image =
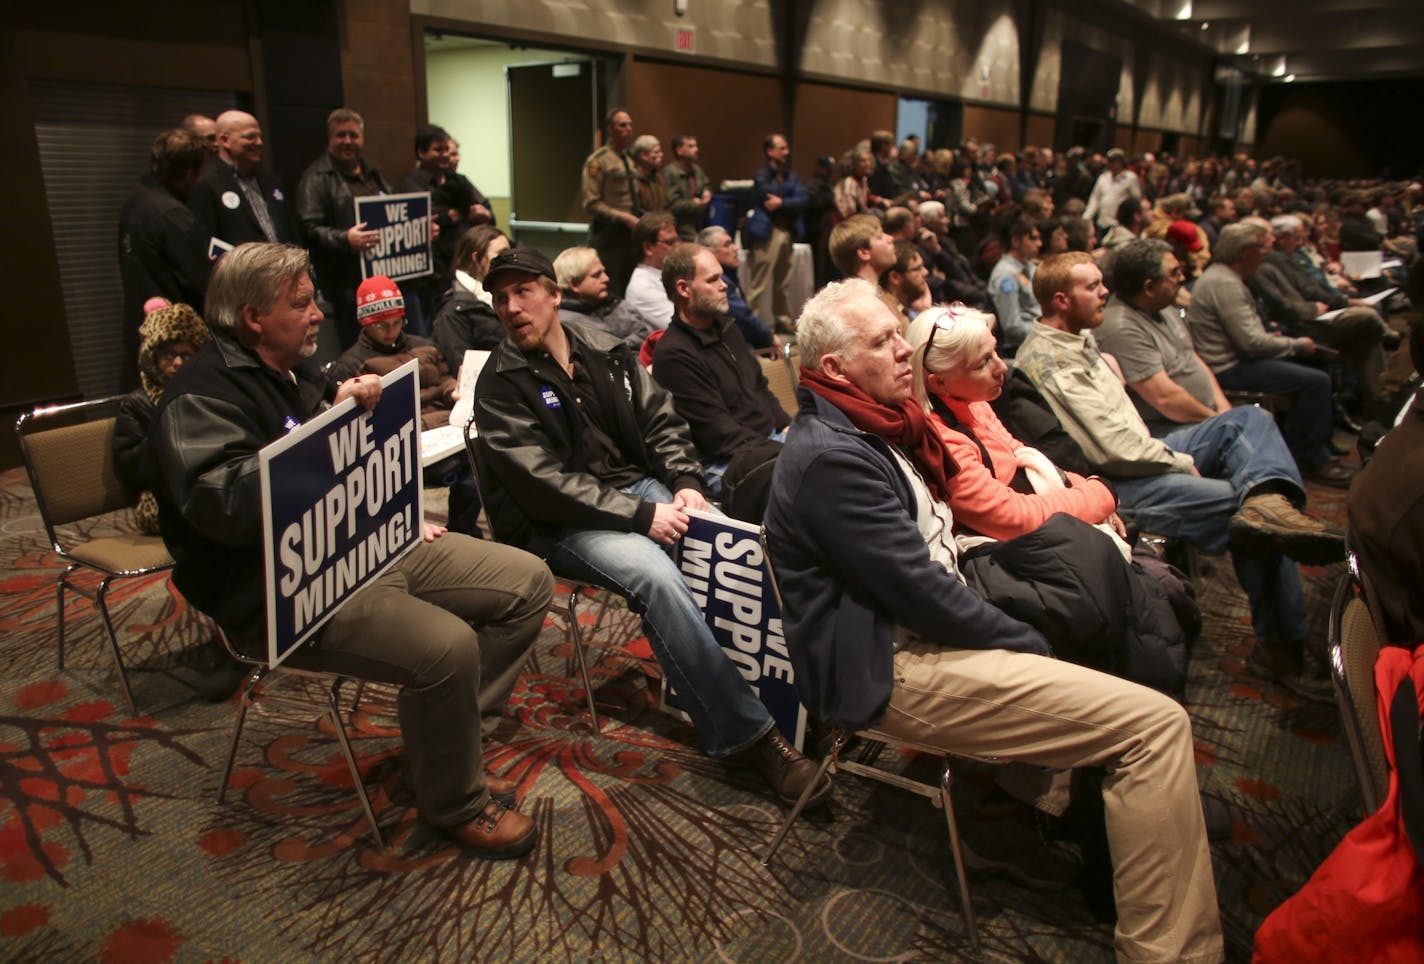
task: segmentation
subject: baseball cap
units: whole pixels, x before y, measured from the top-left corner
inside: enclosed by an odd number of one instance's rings
[[[556,282],[557,278],[552,263],[544,254],[532,248],[520,247],[505,250],[494,258],[482,283],[487,290],[498,283],[505,274],[520,274],[542,276]]]

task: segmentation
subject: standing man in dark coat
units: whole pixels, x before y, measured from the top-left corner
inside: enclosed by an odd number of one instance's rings
[[[261,167],[264,147],[263,135],[257,119],[248,113],[234,110],[222,113],[217,119],[218,158],[209,165],[188,200],[205,240],[216,238],[232,246],[249,242],[298,243],[299,234],[293,209],[275,176]]]
[[[175,304],[201,305],[209,271],[205,238],[185,200],[201,176],[208,152],[201,138],[183,129],[172,129],[159,134],[151,148],[149,171],[128,196],[119,218],[119,265],[123,288],[123,318],[121,387],[128,391],[138,387],[139,376],[134,364],[140,344],[139,327],[144,319],[143,304],[151,297],[160,296]]]
[[[327,118],[328,150],[304,171],[297,188],[296,209],[316,271],[320,292],[330,309],[342,347],[349,348],[359,337],[354,294],[361,281],[360,253],[377,245],[380,232],[366,229],[366,222],[355,221],[355,198],[390,194],[390,186],[379,170],[363,156],[364,120],[358,112],[344,107],[333,111]]]
[[[772,134],[764,139],[765,165],[755,173],[752,195],[754,202],[753,212],[743,230],[751,267],[751,277],[747,292],[747,301],[755,310],[769,284],[772,288],[775,331],[794,332],[789,296],[789,285],[793,264],[794,242],[803,235],[802,212],[807,203],[807,193],[799,177],[789,166],[790,149],[786,138],[780,134]]]

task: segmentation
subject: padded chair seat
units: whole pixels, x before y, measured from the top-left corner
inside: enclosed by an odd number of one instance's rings
[[[126,534],[117,536],[97,538],[68,548],[65,554],[71,558],[111,573],[116,572],[145,570],[172,566],[174,562],[160,537],[135,534]]]

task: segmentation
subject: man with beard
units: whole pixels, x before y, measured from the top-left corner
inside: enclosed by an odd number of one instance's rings
[[[707,510],[703,477],[685,422],[674,411],[670,396],[644,369],[635,353],[612,336],[576,322],[559,321],[560,296],[552,264],[535,249],[514,248],[496,257],[485,280],[507,335],[481,373],[476,390],[477,468],[495,538],[541,554],[561,576],[594,582],[623,596],[640,616],[651,647],[670,684],[687,700],[689,714],[709,756],[755,769],[782,801],[792,801],[809,788],[817,804],[830,795],[830,780],[816,781],[817,767],[786,742],[763,705],[716,641],[670,553],[689,525],[686,510]]]
[[[1118,279],[1122,294],[1112,337],[1125,351],[1132,333],[1122,328],[1141,319],[1149,344],[1167,349],[1155,366],[1146,343],[1128,355],[1127,375],[1162,417],[1180,424],[1155,438],[1130,399],[1120,374],[1100,353],[1094,332],[1103,322],[1107,293],[1100,270],[1086,252],[1068,252],[1045,259],[1034,279],[1034,289],[1045,311],[1020,348],[1015,365],[1032,381],[1096,471],[1116,485],[1120,516],[1136,520],[1143,530],[1186,541],[1211,554],[1230,549],[1237,577],[1248,599],[1257,644],[1247,660],[1255,670],[1306,697],[1323,695],[1301,672],[1308,627],[1298,561],[1321,565],[1343,557],[1342,533],[1300,511],[1307,497],[1299,473],[1269,416],[1254,406],[1230,408],[1205,375],[1188,381],[1183,375],[1200,365],[1179,322],[1162,310],[1170,304],[1178,282],[1175,257],[1156,246],[1135,246]],[[1183,379],[1193,402],[1156,377],[1170,364],[1169,380]]]
[[[697,245],[681,244],[668,254],[662,266],[663,281],[677,313],[655,349],[653,366],[658,381],[671,393],[675,410],[688,422],[695,446],[705,466],[709,493],[715,498],[721,496],[721,482],[731,460],[743,448],[771,439],[780,442],[791,419],[771,392],[761,367],[734,322],[726,314],[728,305],[721,264],[710,250]]]
[[[697,237],[698,244],[712,251],[722,266],[728,304],[728,312],[736,323],[746,341],[752,348],[760,350],[770,347],[781,351],[781,341],[750,307],[741,288],[739,278],[740,254],[734,239],[727,230],[719,226],[712,226],[702,230]]]
[[[897,261],[882,276],[881,287],[898,301],[905,316],[911,320],[920,312],[930,307],[932,300],[928,284],[928,272],[919,249],[914,243],[907,241],[897,241],[894,248]]]

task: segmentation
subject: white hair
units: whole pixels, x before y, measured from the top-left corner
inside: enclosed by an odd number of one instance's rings
[[[959,304],[955,306],[935,306],[919,314],[909,326],[907,338],[913,350],[911,358],[914,377],[914,394],[919,403],[929,410],[928,376],[959,364],[968,354],[977,350],[985,333],[992,330],[996,320],[994,315]]]
[[[797,341],[804,367],[819,371],[823,356],[834,354],[850,358],[857,334],[847,322],[847,307],[854,302],[864,299],[879,301],[877,289],[867,281],[857,277],[829,284],[806,303],[796,325]]]

